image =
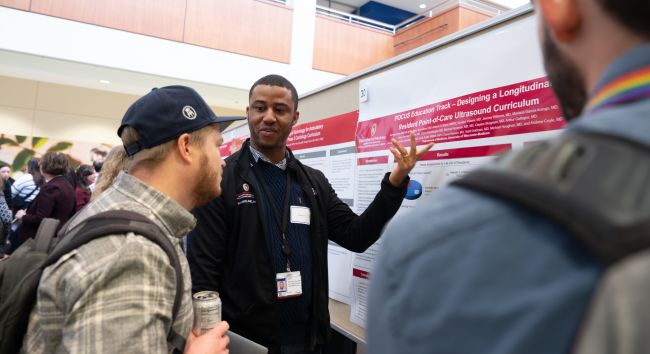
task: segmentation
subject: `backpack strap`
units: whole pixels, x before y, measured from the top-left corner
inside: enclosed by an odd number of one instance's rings
[[[49,251],[54,239],[56,234],[56,230],[59,224],[59,219],[43,218],[37,230],[35,237],[35,242],[36,242],[34,250],[45,253]]]
[[[183,273],[175,247],[159,227],[146,217],[138,213],[124,210],[111,210],[94,215],[85,220],[67,232],[63,238],[56,246],[46,260],[42,269],[55,263],[62,256],[95,239],[114,234],[125,234],[131,232],[144,237],[158,245],[167,255],[176,273],[176,291],[172,313],[172,325],[177,317],[184,291]],[[185,346],[185,338],[173,330],[170,325],[167,341],[173,345],[177,350],[183,351]]]
[[[489,194],[510,201],[543,215],[565,227],[592,255],[607,265],[614,263],[629,255],[650,247],[650,156],[650,148],[639,143],[608,135],[588,132],[568,131],[558,139],[539,143],[515,152],[498,157],[493,163],[473,171],[451,184]]]

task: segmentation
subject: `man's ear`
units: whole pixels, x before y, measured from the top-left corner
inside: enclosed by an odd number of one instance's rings
[[[192,162],[192,157],[191,150],[193,147],[190,143],[190,138],[189,134],[185,133],[177,138],[176,145],[176,149],[181,160],[188,163]]]
[[[582,23],[582,13],[577,0],[538,0],[541,11],[541,15],[548,29],[559,42],[568,42],[574,39],[578,32]]]
[[[297,124],[299,117],[299,113],[297,110],[294,114],[294,116],[292,121],[292,125],[293,127],[296,123]]]

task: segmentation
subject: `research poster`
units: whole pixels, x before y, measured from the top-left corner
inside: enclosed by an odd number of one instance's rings
[[[529,16],[427,55],[401,66],[361,80],[360,85],[367,99],[360,103],[359,121],[356,133],[357,160],[356,203],[359,213],[365,209],[379,189],[384,174],[392,170],[395,159],[389,151],[391,139],[395,139],[408,149],[410,132],[414,132],[418,149],[430,142],[436,143],[433,149],[422,157],[410,174],[410,183],[402,206],[393,220],[397,219],[422,203],[435,203],[435,191],[492,159],[497,155],[556,135],[565,125],[559,106],[544,72],[537,40],[534,17]],[[376,257],[381,248],[381,239],[363,253],[354,255],[351,272],[353,285],[351,321],[365,328],[367,308],[367,291]]]
[[[339,198],[347,204],[354,210],[354,193],[356,169],[356,152],[354,139],[358,118],[358,110],[344,114],[295,126],[287,140],[287,144],[299,160],[306,165],[319,170],[326,176]],[[352,276],[351,272],[353,253],[330,241],[328,248],[329,297],[350,305],[352,297]]]

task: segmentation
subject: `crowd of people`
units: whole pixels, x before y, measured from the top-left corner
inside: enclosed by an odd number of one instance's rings
[[[11,166],[3,164],[0,168],[3,186],[0,192],[0,219],[2,223],[2,233],[0,237],[0,259],[15,251],[26,239],[33,238],[40,223],[43,218],[54,218],[60,220],[61,225],[90,201],[96,178],[108,152],[98,149],[92,149],[91,154],[92,165],[83,164],[74,169],[71,165],[67,155],[59,152],[49,152],[38,158],[33,158],[28,161],[26,167],[17,179],[12,178]]]
[[[649,282],[636,257],[610,269],[571,236],[571,232],[548,216],[488,194],[453,186],[438,191],[432,200],[389,225],[406,194],[410,171],[433,144],[417,149],[413,135],[407,148],[394,141],[390,150],[395,160],[394,168],[384,176],[374,200],[359,216],[338,198],[324,174],[299,162],[285,143],[299,116],[297,91],[292,83],[280,75],[267,75],[251,85],[246,113],[250,136],[240,150],[224,161],[220,155],[221,133],[236,117],[217,117],[196,91],[183,85],[154,89],[129,107],[117,132],[123,144],[111,150],[103,167],[81,165],[72,178],[65,154],[51,153],[30,161],[24,174],[12,181],[8,165],[0,167],[5,198],[0,198],[3,235],[14,249],[33,236],[42,218],[57,218],[71,227],[108,210],[129,210],[147,217],[173,243],[183,271],[178,275],[162,248],[138,233],[112,234],[83,244],[44,270],[21,349],[26,353],[73,352],[168,352],[171,348],[188,353],[228,353],[228,328],[280,354],[325,354],[331,335],[328,302],[327,244],[330,240],[354,252],[363,252],[381,236],[385,239],[369,289],[368,336],[369,353],[644,353],[650,351],[650,342],[644,332],[648,311],[642,302]],[[569,125],[567,132],[611,137],[646,147],[650,145],[650,8],[646,0],[535,0],[545,67]],[[223,321],[199,337],[192,330],[192,292],[217,291],[222,302]],[[177,277],[184,279],[183,297],[177,309],[174,305]],[[171,339],[174,332],[182,335],[182,342]]]

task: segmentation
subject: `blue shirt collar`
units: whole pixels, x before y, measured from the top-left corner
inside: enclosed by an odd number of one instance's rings
[[[256,163],[261,159],[263,161],[276,166],[282,170],[286,170],[287,164],[287,159],[289,155],[288,151],[289,150],[285,149],[285,156],[282,160],[277,163],[273,163],[270,159],[263,154],[252,146],[252,143],[249,147],[252,155]]]

